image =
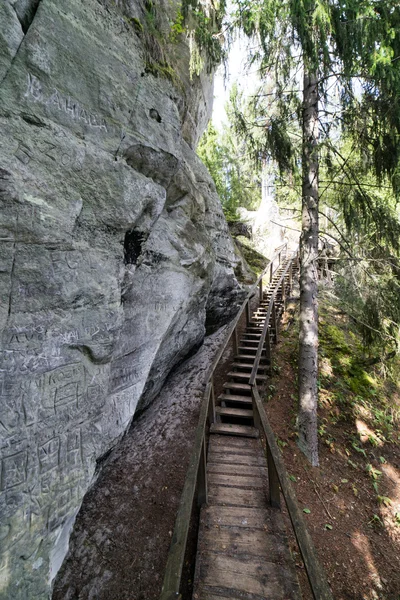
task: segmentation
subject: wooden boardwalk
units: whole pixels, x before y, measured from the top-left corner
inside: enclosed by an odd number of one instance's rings
[[[268,287],[263,289],[263,272],[245,300],[237,316],[229,327],[225,341],[215,357],[205,390],[194,442],[194,447],[186,477],[168,557],[160,600],[182,600],[182,575],[190,524],[195,500],[201,509],[193,592],[193,600],[299,600],[301,596],[294,560],[291,554],[280,507],[282,494],[285,501],[312,592],[314,600],[333,600],[325,572],[321,566],[266,414],[258,388],[266,383],[270,374],[272,345],[277,342],[279,321],[291,292],[293,275],[297,270],[297,254],[281,261],[281,248],[268,267],[270,274]],[[231,339],[234,357],[222,386],[217,392],[214,373]],[[251,313],[250,302],[257,287],[259,297],[258,308]],[[244,313],[247,319],[244,332],[238,322]],[[267,454],[260,440],[260,432],[265,443]],[[273,267],[277,256],[278,268]]]
[[[277,337],[277,321],[284,309],[285,288],[290,284],[288,274],[274,300],[274,312],[270,317],[270,327],[262,354],[256,358],[260,340],[274,288],[285,268],[284,263],[277,271],[268,288],[264,292],[257,309],[248,320],[247,326],[241,338],[236,341],[236,353],[221,394],[216,401],[216,422],[211,425],[207,457],[208,503],[202,507],[201,512],[193,598],[197,600],[237,599],[244,600],[296,600],[301,598],[294,562],[290,554],[281,512],[271,506],[268,496],[268,479],[266,458],[259,437],[259,432],[254,423],[250,378],[253,367],[257,362],[256,382],[261,385],[267,380],[270,367],[271,344]]]
[[[255,600],[300,599],[301,595],[293,560],[289,551],[285,527],[280,510],[271,507],[267,498],[267,472],[264,452],[258,439],[220,435],[212,435],[209,442],[208,459],[208,504],[203,507],[201,513],[193,599],[198,600],[222,600],[226,599]]]

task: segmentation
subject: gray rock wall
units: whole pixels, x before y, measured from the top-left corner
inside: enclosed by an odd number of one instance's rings
[[[116,443],[128,426],[137,408],[145,408],[159,391],[170,369],[203,340],[206,320],[220,324],[233,314],[241,291],[232,271],[237,261],[213,182],[193,151],[211,108],[212,82],[210,75],[188,80],[188,48],[181,42],[173,49],[177,77],[172,81],[148,71],[142,36],[137,34],[125,15],[141,18],[144,10],[142,2],[100,2],[96,0],[0,0],[0,334],[0,465],[0,599],[27,600],[48,598],[52,582],[66,552],[70,530],[84,494],[93,480],[97,459]]]

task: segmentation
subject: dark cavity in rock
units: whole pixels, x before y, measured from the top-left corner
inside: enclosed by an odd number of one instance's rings
[[[14,6],[15,11],[20,22],[24,34],[26,34],[35,17],[37,10],[41,0],[17,0]]]
[[[147,234],[142,232],[133,230],[128,230],[125,235],[124,246],[124,260],[125,264],[137,264],[137,261],[142,251],[142,246],[147,238]]]
[[[162,121],[162,119],[160,115],[156,109],[152,108],[151,108],[149,112],[150,117],[155,120],[159,123],[163,122]]]

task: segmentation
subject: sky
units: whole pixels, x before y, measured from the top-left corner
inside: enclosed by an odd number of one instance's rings
[[[229,54],[227,64],[227,77],[224,76],[225,70],[223,65],[220,66],[216,73],[214,85],[214,100],[212,120],[214,125],[220,130],[223,122],[226,121],[225,105],[229,98],[230,91],[234,83],[237,82],[239,90],[252,90],[256,84],[257,78],[254,73],[248,74],[246,71],[247,41],[239,38],[232,44]]]

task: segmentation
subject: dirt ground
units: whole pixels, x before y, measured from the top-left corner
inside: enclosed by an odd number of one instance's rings
[[[320,467],[311,468],[296,444],[295,422],[296,412],[296,362],[293,351],[297,336],[293,319],[289,316],[282,328],[285,332],[276,348],[273,370],[275,374],[268,391],[270,397],[266,404],[266,411],[282,452],[288,472],[293,482],[299,503],[303,509],[307,524],[322,563],[325,567],[335,600],[400,600],[400,450],[398,441],[372,446],[360,433],[357,420],[341,419],[336,415],[337,407],[324,403],[324,393],[320,391],[319,421],[322,426],[320,440]],[[300,579],[306,591],[306,579],[300,557],[297,553],[296,558]],[[376,479],[372,477],[368,465],[375,469]],[[292,552],[299,552],[292,537]],[[373,482],[379,485],[379,493],[374,489]],[[360,443],[350,443],[358,437]],[[397,431],[393,439],[399,439]]]

